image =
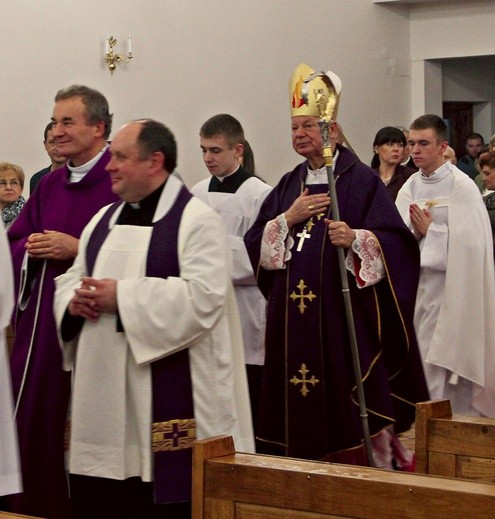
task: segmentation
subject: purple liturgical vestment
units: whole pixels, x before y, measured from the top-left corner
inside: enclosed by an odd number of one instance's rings
[[[14,314],[16,336],[11,359],[12,379],[16,405],[24,492],[13,498],[13,508],[16,512],[52,518],[69,518],[68,489],[64,463],[64,436],[70,391],[70,374],[62,371],[62,356],[57,336],[53,312],[54,278],[63,273],[71,266],[72,260],[27,260],[25,245],[28,237],[33,233],[41,233],[47,230],[58,231],[78,238],[91,217],[102,207],[118,199],[112,192],[110,179],[105,167],[111,157],[106,150],[97,163],[79,182],[69,183],[69,169],[65,166],[44,177],[9,231],[16,281],[17,307]]]
[[[265,369],[261,396],[258,438],[263,452],[307,459],[332,459],[333,454],[361,447],[363,438],[337,253],[328,236],[323,213],[289,229],[295,243],[285,269],[266,270],[259,266],[262,235],[266,224],[288,209],[304,189],[307,167],[306,161],[283,177],[264,202],[257,221],[244,238],[261,290],[268,299]],[[413,328],[413,313],[419,274],[419,250],[413,235],[405,226],[381,180],[346,148],[340,147],[334,172],[341,219],[352,229],[367,229],[378,239],[387,277],[373,285],[358,289],[355,276],[348,272],[353,312],[371,435],[394,423],[396,433],[407,430],[415,419],[415,402],[429,399]],[[328,184],[309,185],[310,193],[327,192]]]
[[[154,436],[164,438],[153,442],[154,464],[154,502],[159,503],[191,501],[192,469],[192,443],[196,438],[191,376],[189,364],[189,353],[187,348],[151,363],[152,376],[153,422],[150,426]],[[153,231],[150,241],[146,267],[146,276],[156,278],[180,277],[178,253],[178,238],[179,224],[184,208],[190,200],[192,196],[186,188],[182,187],[173,206],[164,217],[153,223]],[[88,270],[88,275],[92,276],[98,253],[111,230],[110,218],[121,203],[117,202],[110,207],[93,231],[86,250],[86,263]],[[127,223],[119,219],[117,224]]]

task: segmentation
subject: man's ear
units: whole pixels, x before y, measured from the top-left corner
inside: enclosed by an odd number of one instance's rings
[[[332,120],[329,124],[329,136],[331,140],[338,142],[338,138],[340,134],[339,129],[337,122]]]
[[[151,162],[151,166],[153,170],[160,170],[165,169],[165,155],[163,152],[157,151],[150,156]],[[168,172],[171,173],[173,172]]]
[[[95,124],[96,130],[96,134],[95,136],[99,138],[104,136],[106,128],[106,125],[104,121],[99,121],[99,122]]]
[[[244,145],[241,143],[239,143],[234,146],[235,152],[235,156],[238,158],[242,157],[244,153]]]

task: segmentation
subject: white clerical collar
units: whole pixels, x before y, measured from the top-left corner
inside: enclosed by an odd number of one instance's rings
[[[308,165],[306,179],[306,185],[320,184],[328,184],[328,178],[326,165],[320,168],[315,170],[310,169],[308,162]],[[333,158],[333,167],[335,168],[336,163],[339,155],[339,151],[340,150],[336,149],[335,154]]]
[[[422,178],[425,179],[429,179],[436,180],[436,179],[441,177],[442,178],[449,173],[450,173],[452,165],[449,160],[440,166],[428,176],[420,169],[420,173]]]
[[[220,176],[222,177],[217,176],[218,181],[222,182],[227,178],[233,175],[239,170],[240,166],[240,163],[238,166],[233,172],[226,175]]]
[[[71,165],[70,160],[67,162],[67,166],[70,172],[70,177],[69,182],[73,183],[78,182],[90,171],[99,160],[103,154],[109,146],[109,143],[107,143],[100,152],[88,162],[80,166],[75,166]]]

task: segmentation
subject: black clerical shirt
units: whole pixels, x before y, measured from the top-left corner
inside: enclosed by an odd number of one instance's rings
[[[234,173],[223,178],[223,180],[219,180],[219,178],[213,175],[210,181],[208,191],[212,192],[235,193],[242,183],[252,176],[240,166]]]
[[[148,226],[152,224],[154,214],[159,200],[166,182],[164,182],[161,186],[139,202],[134,204],[126,202],[116,222],[117,225],[125,225]]]

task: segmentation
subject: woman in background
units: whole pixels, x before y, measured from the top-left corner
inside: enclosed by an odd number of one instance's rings
[[[255,176],[255,164],[253,151],[248,141],[244,138],[243,145],[243,152],[240,158],[240,164],[250,175]]]
[[[370,166],[377,172],[385,185],[392,199],[395,200],[399,191],[402,186],[415,170],[400,164],[406,142],[405,134],[399,128],[388,126],[379,130],[376,135],[373,144],[374,155]]]
[[[239,159],[240,164],[250,175],[258,178],[266,183],[264,179],[260,177],[256,174],[254,155],[253,151],[248,141],[245,138],[243,141],[243,150],[242,154]]]
[[[0,207],[2,219],[4,226],[8,229],[19,214],[26,201],[22,196],[24,184],[25,176],[21,167],[7,162],[0,162]]]
[[[487,209],[494,239],[495,242],[495,151],[489,151],[481,154],[479,158],[479,166],[484,184],[485,190],[482,194],[485,205]],[[495,251],[495,244],[494,242],[494,253]]]

